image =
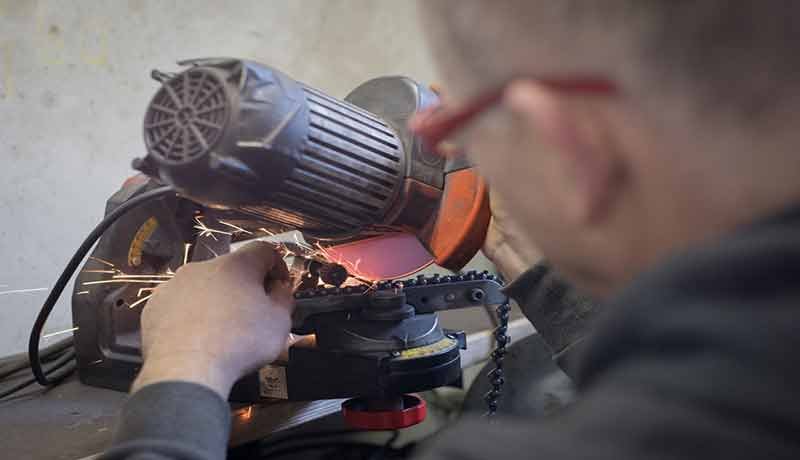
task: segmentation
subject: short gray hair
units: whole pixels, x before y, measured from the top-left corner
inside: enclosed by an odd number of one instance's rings
[[[422,4],[435,10],[436,19],[446,22],[438,33],[448,35],[449,42],[461,44],[450,59],[457,59],[471,71],[476,79],[489,80],[506,77],[503,72],[519,71],[526,58],[523,52],[532,47],[550,48],[551,53],[564,53],[553,60],[561,65],[581,67],[615,66],[599,70],[618,71],[624,81],[626,72],[642,82],[644,91],[678,91],[691,96],[691,103],[699,108],[708,107],[752,121],[797,98],[800,82],[800,1],[785,0],[430,0]],[[437,27],[432,20],[428,27]]]

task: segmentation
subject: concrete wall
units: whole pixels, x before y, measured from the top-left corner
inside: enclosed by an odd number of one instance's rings
[[[102,215],[105,200],[131,172],[130,159],[143,153],[140,124],[145,106],[157,86],[149,77],[150,69],[172,70],[177,59],[210,56],[246,57],[277,66],[298,79],[340,97],[366,78],[386,74],[404,74],[429,82],[433,75],[416,20],[415,3],[409,0],[284,0],[189,1],[145,0],[0,0],[0,243],[0,291],[50,287],[72,253]],[[47,292],[0,294],[0,356],[24,349],[30,327]],[[71,320],[67,293],[46,328],[46,333],[70,327]]]

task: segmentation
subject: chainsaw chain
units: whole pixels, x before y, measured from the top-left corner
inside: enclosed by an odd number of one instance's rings
[[[445,275],[435,274],[428,276],[422,275],[404,280],[387,280],[379,281],[370,286],[365,285],[340,287],[321,287],[295,292],[295,298],[302,299],[338,295],[362,294],[372,290],[403,289],[405,287],[414,287],[452,283],[477,280],[499,280],[496,276],[488,272],[469,271],[465,273],[456,275]],[[490,355],[495,367],[489,372],[488,376],[492,389],[483,396],[488,409],[487,415],[492,416],[496,413],[505,381],[504,370],[504,358],[507,353],[506,349],[512,339],[508,334],[508,322],[511,309],[507,301],[497,307],[495,311],[498,320],[498,324],[493,333],[496,344],[495,350]]]
[[[496,342],[496,347],[491,355],[494,365],[494,369],[488,373],[488,378],[493,388],[485,394],[484,399],[488,409],[487,416],[491,417],[496,413],[502,392],[502,387],[505,382],[504,369],[504,359],[507,352],[506,346],[510,343],[511,338],[508,334],[508,322],[511,309],[508,302],[505,302],[496,308],[498,326],[494,331],[494,335]]]
[[[429,276],[423,275],[403,280],[384,280],[375,282],[372,286],[365,285],[338,287],[320,287],[297,291],[293,294],[296,299],[304,299],[335,295],[344,295],[361,294],[370,291],[380,290],[399,289],[406,287],[416,287],[430,285],[437,285],[467,281],[484,280],[497,280],[497,277],[487,271],[479,272],[474,270],[462,274],[454,275],[446,275],[434,274]]]

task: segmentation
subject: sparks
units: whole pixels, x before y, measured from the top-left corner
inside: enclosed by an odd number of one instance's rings
[[[272,242],[272,244],[274,244],[278,250],[282,252],[284,258],[285,258],[290,255],[293,256],[298,256],[295,252],[291,250],[285,242],[277,241],[276,242]]]
[[[270,231],[263,227],[262,227],[258,229],[258,230],[263,232],[269,236],[272,237],[276,236],[276,234],[274,232]]]
[[[247,409],[242,409],[239,414],[240,417],[245,420],[250,420],[252,417],[252,413],[253,407],[252,405],[245,408]]]
[[[192,245],[191,243],[185,243],[184,246],[184,254],[183,261],[182,265],[186,265],[188,262],[189,256],[189,252]]]
[[[214,257],[219,257],[219,254],[215,251],[209,246],[204,243],[201,243],[210,253],[214,255]]]
[[[112,263],[108,261],[94,256],[90,256],[89,259],[93,260],[110,267],[115,267],[115,264]]]
[[[297,254],[288,247],[286,243],[282,242],[275,242],[274,244],[276,245],[278,250],[282,252],[284,259],[290,255],[293,256],[297,256]]]
[[[111,278],[83,282],[82,285],[87,286],[105,284],[146,284],[152,286],[143,287],[138,290],[137,296],[138,300],[129,307],[132,308],[147,300],[152,294],[146,297],[142,297],[145,293],[154,291],[156,285],[163,284],[175,276],[174,272],[168,267],[164,274],[128,274],[117,268],[98,270],[85,270],[83,272],[105,274],[111,274]],[[184,263],[186,262],[191,244],[185,244]],[[111,263],[102,259],[93,258],[100,262],[113,267]],[[90,290],[85,290],[76,293],[76,295],[84,295],[89,294]]]
[[[120,273],[112,277],[112,279],[138,279],[142,278],[147,279],[155,279],[159,278],[166,279],[172,278],[174,275],[169,273],[161,275],[157,274],[146,274],[136,275],[130,274]]]
[[[358,275],[358,268],[362,260],[361,258],[358,259],[353,263],[349,261],[343,260],[341,254],[338,254],[335,260],[330,251],[318,242],[314,244],[316,249],[312,255],[319,257],[330,263],[335,263],[344,266],[350,275],[350,278],[364,285],[368,286],[367,292],[374,288],[374,282],[370,280]]]
[[[144,297],[138,300],[130,305],[129,308],[132,309],[141,304],[144,302],[145,302],[153,296],[153,294],[151,294],[149,295]]]
[[[362,282],[368,286],[368,288],[361,294],[364,295],[365,295],[370,292],[376,288],[377,283],[373,282],[369,282],[369,283],[363,281],[357,278],[356,279]]]
[[[359,272],[358,267],[362,259],[357,259],[355,264],[348,261],[343,261],[337,262],[341,265],[344,265],[350,275],[355,278],[360,279],[358,274]]]
[[[306,243],[300,241],[297,231],[293,235],[294,240],[296,244],[300,247],[309,251],[313,251],[315,249]]]
[[[217,239],[215,233],[231,236],[234,233],[210,228],[204,223],[202,221],[200,216],[196,216],[194,220],[197,225],[194,226],[195,229],[200,230],[198,236],[202,237],[206,237],[210,236],[216,241]]]
[[[2,291],[0,291],[0,295],[12,294],[23,293],[28,293],[45,291],[49,288],[43,287],[45,288],[18,289],[14,290]]]
[[[317,252],[323,256],[326,260],[330,262],[332,258],[331,259],[330,254],[325,247],[323,247],[318,241],[315,245],[316,249],[317,248],[316,252]]]
[[[168,279],[112,279],[109,280],[104,280],[85,282],[83,284],[84,286],[100,284],[119,283],[134,283],[157,284],[166,283]]]
[[[72,328],[63,330],[50,333],[43,335],[42,338],[45,339],[58,335],[64,334],[66,333],[73,332],[79,329],[79,327],[74,327]]]
[[[240,227],[222,220],[218,220],[217,222],[221,224],[229,227],[235,229],[235,230],[246,234],[250,235],[254,234],[252,232]]]

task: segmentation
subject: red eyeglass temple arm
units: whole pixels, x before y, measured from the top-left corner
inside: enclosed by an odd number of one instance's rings
[[[501,100],[508,85],[508,82],[477,97],[461,107],[453,109],[449,109],[441,105],[433,106],[421,111],[412,119],[410,126],[413,132],[418,136],[429,146],[434,149],[456,129],[466,123],[475,116]],[[609,80],[588,78],[578,79],[553,79],[535,78],[536,82],[557,91],[601,95],[610,95],[617,93],[617,87]]]

